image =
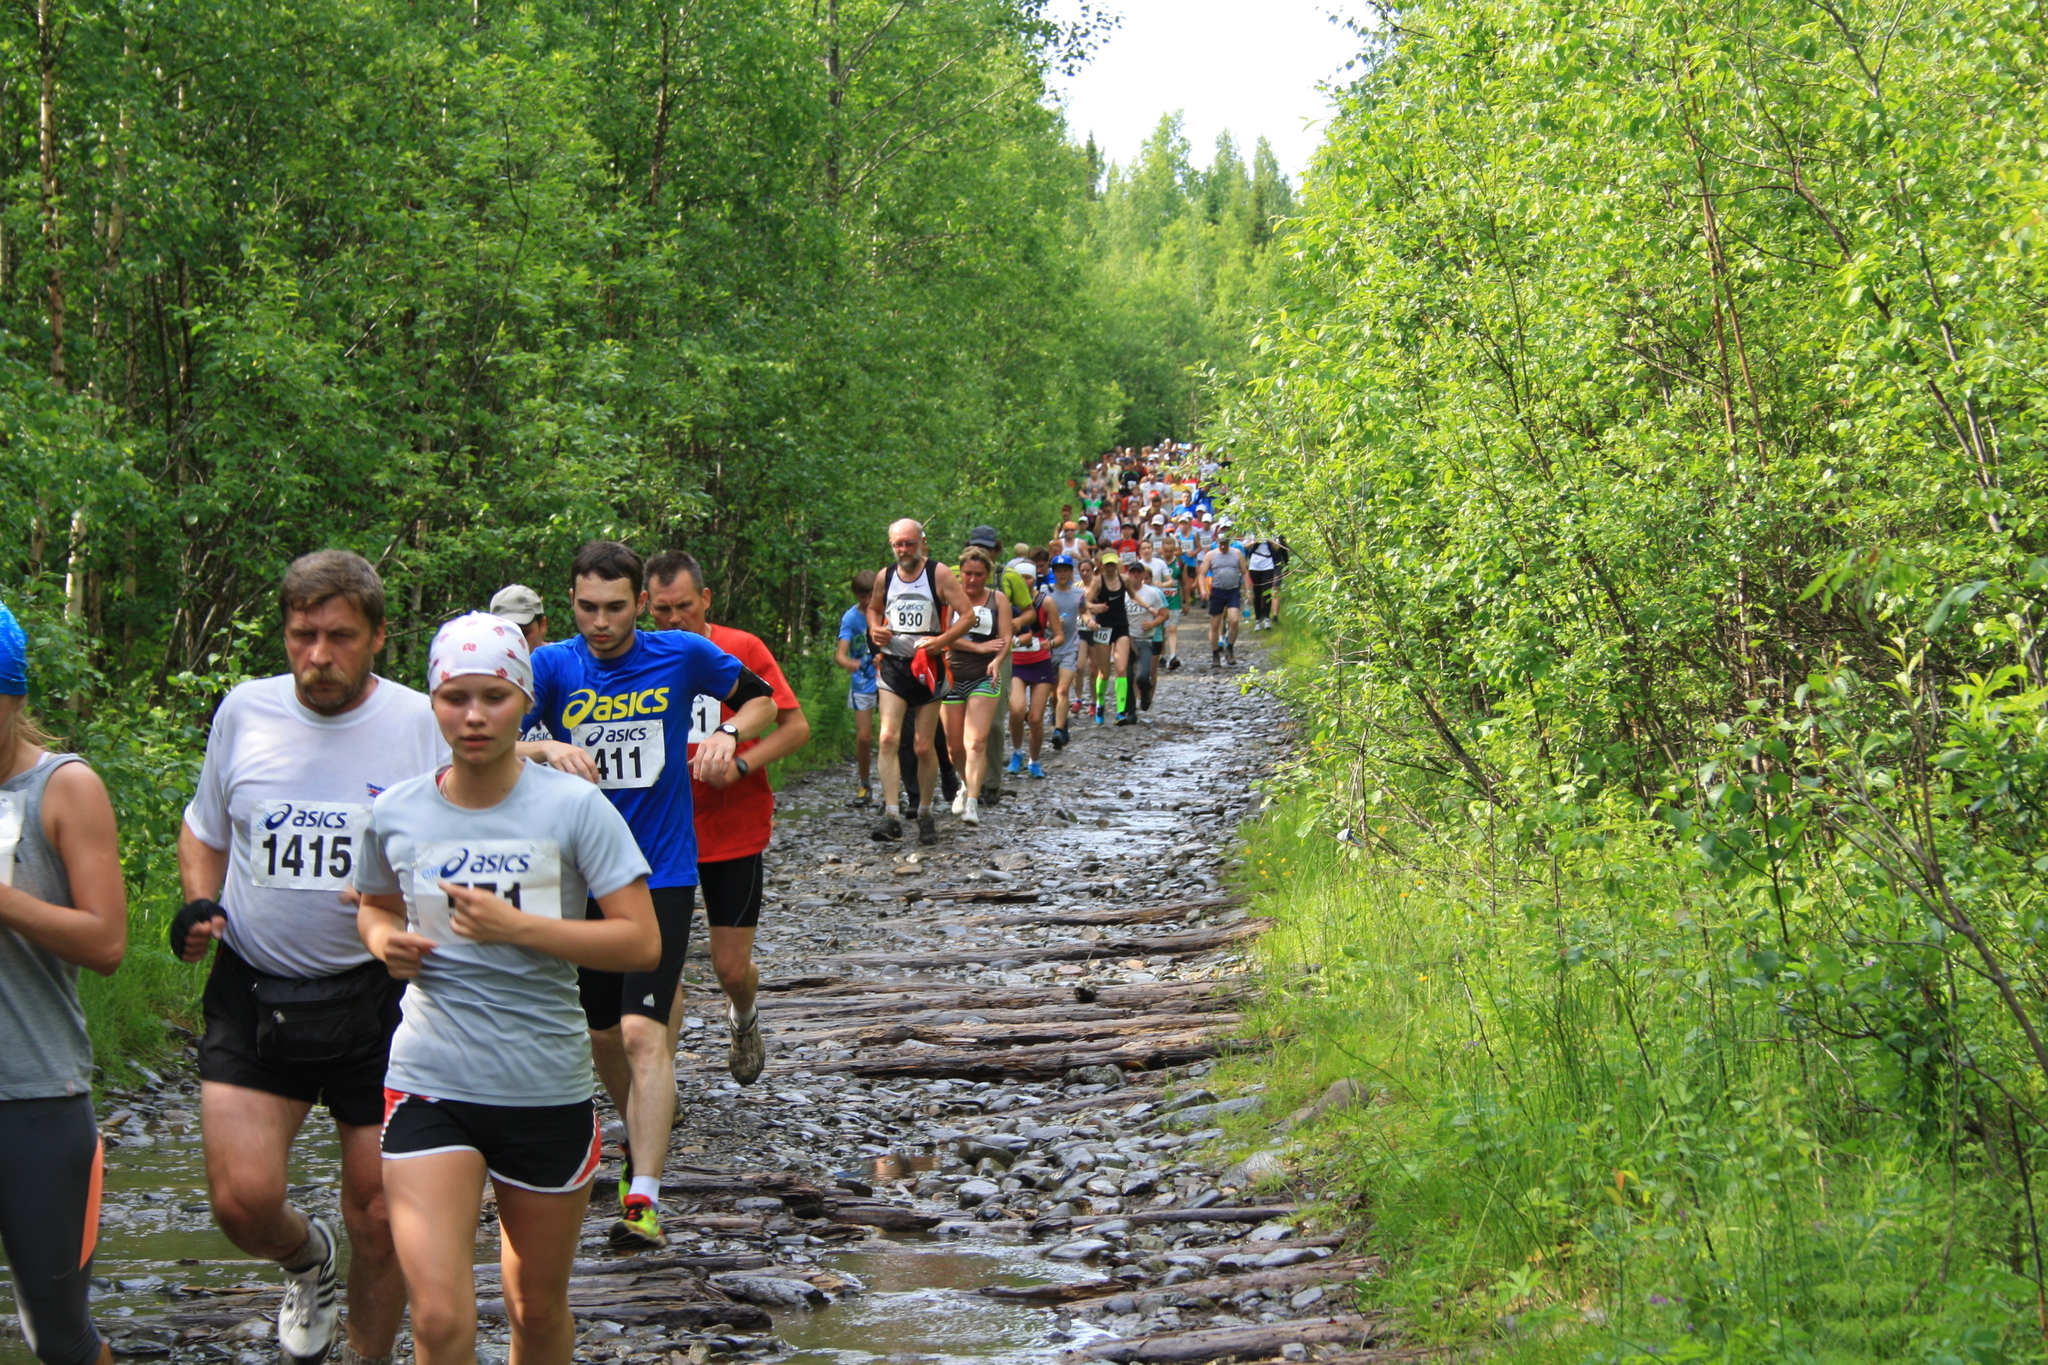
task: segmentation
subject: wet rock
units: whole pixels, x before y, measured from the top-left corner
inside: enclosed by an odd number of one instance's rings
[[[973,1207],[991,1199],[997,1198],[1002,1192],[998,1185],[988,1179],[971,1179],[960,1184],[954,1192],[962,1208]]]
[[[1112,1249],[1111,1242],[1097,1238],[1082,1238],[1055,1246],[1044,1253],[1046,1259],[1058,1261],[1077,1262],[1092,1259]]]
[[[713,1275],[708,1279],[712,1285],[735,1300],[767,1307],[804,1308],[821,1305],[829,1301],[826,1293],[808,1281],[747,1271],[732,1271]]]
[[[1073,1068],[1064,1075],[1063,1080],[1070,1085],[1080,1086],[1099,1085],[1109,1089],[1123,1088],[1128,1084],[1123,1071],[1115,1066],[1097,1065]]]

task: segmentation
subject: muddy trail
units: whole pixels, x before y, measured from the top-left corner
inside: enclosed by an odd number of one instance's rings
[[[1350,1284],[1377,1264],[1340,1234],[1310,1235],[1297,1212],[1317,1191],[1287,1184],[1284,1153],[1258,1152],[1225,1167],[1219,1117],[1263,1106],[1256,1086],[1219,1099],[1203,1082],[1218,1055],[1257,1046],[1244,1027],[1253,941],[1265,927],[1226,892],[1222,875],[1237,825],[1259,800],[1251,785],[1285,752],[1286,722],[1270,698],[1240,687],[1259,655],[1248,637],[1235,670],[1195,666],[1167,676],[1143,726],[1075,725],[1069,748],[1045,755],[1046,780],[1012,777],[978,829],[941,812],[936,846],[870,840],[875,814],[846,808],[852,783],[844,767],[799,776],[782,790],[758,944],[768,1071],[750,1088],[728,1078],[724,1005],[695,942],[678,1064],[682,1102],[663,1185],[667,1250],[631,1258],[610,1251],[603,1232],[616,1211],[615,1158],[600,1175],[572,1288],[581,1362],[698,1365],[707,1361],[1164,1362],[1394,1359],[1386,1326],[1355,1313]],[[269,1325],[279,1299],[275,1269],[241,1256],[210,1224],[198,1147],[196,1083],[176,1075],[103,1107],[109,1150],[95,1314],[122,1356],[267,1365],[279,1358]],[[499,1365],[507,1352],[490,1207],[477,1241],[482,1360]],[[303,1208],[333,1214],[338,1171],[331,1142],[301,1142],[292,1195]],[[0,1338],[0,1365],[31,1360],[16,1334]]]

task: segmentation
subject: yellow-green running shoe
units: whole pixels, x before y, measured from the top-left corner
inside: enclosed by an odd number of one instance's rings
[[[666,1236],[662,1229],[654,1202],[645,1196],[628,1194],[623,1201],[624,1214],[612,1224],[608,1231],[612,1244],[659,1250],[666,1245]]]

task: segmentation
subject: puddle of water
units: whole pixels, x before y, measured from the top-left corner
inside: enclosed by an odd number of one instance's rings
[[[1050,1321],[1042,1308],[992,1301],[972,1292],[984,1285],[1030,1286],[1059,1280],[1095,1278],[1096,1271],[1043,1260],[1040,1247],[971,1239],[963,1242],[900,1242],[885,1251],[842,1253],[821,1258],[821,1262],[860,1278],[867,1291],[805,1314],[787,1311],[776,1314],[776,1334],[793,1348],[789,1361],[853,1365],[900,1356],[916,1356],[939,1365],[1038,1365],[1064,1347],[1045,1340]]]

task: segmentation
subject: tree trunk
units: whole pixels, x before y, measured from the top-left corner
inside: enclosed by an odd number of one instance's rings
[[[42,222],[49,258],[46,282],[51,339],[50,376],[60,391],[67,384],[64,345],[65,314],[61,259],[55,118],[55,76],[59,41],[54,29],[53,0],[36,0],[37,63],[40,81],[38,128]]]

